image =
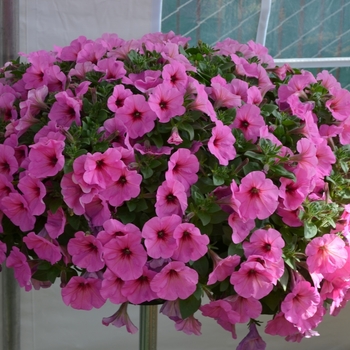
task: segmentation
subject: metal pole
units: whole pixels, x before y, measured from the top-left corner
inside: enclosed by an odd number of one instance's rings
[[[20,350],[20,290],[17,282],[14,277],[13,270],[4,266],[3,265],[2,273],[2,320],[2,349],[7,350]]]
[[[17,58],[19,50],[19,0],[0,0],[1,29],[0,48],[1,55],[0,56],[0,64],[2,67],[4,63],[10,60]]]
[[[158,309],[157,305],[140,305],[140,333],[139,346],[139,350],[157,350],[157,323]]]
[[[4,265],[1,274],[2,289],[1,287],[2,331],[2,349],[11,350],[20,350],[20,289],[17,282],[14,277],[12,269],[8,269]],[[0,0],[0,68],[7,62],[18,57],[19,47],[19,0]]]

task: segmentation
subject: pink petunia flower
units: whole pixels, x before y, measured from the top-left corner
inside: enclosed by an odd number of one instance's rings
[[[169,216],[173,214],[177,215],[182,217],[188,205],[187,202],[187,196],[185,190],[185,188],[182,183],[174,179],[170,179],[163,182],[161,186],[158,187],[156,195],[156,201],[155,208],[156,214],[160,217]]]
[[[268,217],[277,209],[278,203],[278,197],[279,191],[277,187],[273,184],[272,180],[266,178],[265,174],[261,171],[253,171],[248,174],[242,179],[239,187],[239,191],[235,194],[237,199],[241,202],[240,211],[243,218],[250,219],[258,218],[262,220]]]
[[[282,256],[282,248],[284,247],[285,243],[280,233],[276,230],[272,228],[266,229],[259,229],[253,232],[250,238],[250,242],[243,242],[243,247],[245,256],[247,257],[251,255],[260,255],[266,259],[274,261],[280,260]]]
[[[170,88],[165,84],[160,84],[153,89],[148,101],[151,110],[155,112],[158,118],[161,123],[166,123],[170,121],[173,117],[177,116],[181,116],[186,112],[186,108],[183,105],[184,100],[184,96],[182,92],[175,88]]]
[[[145,265],[143,268],[143,273],[138,279],[134,280],[126,281],[122,288],[122,294],[126,297],[128,301],[134,304],[140,304],[147,301],[151,301],[157,298],[157,294],[151,289],[150,284],[152,280],[156,274],[156,272],[151,270]]]
[[[1,144],[0,145],[0,174],[4,175],[8,180],[12,181],[12,175],[17,172],[18,168],[18,164],[17,160],[15,156],[15,151],[13,147],[7,145]]]
[[[24,232],[32,230],[34,227],[36,219],[32,214],[29,207],[28,203],[23,196],[18,193],[11,193],[6,197],[2,198],[0,203],[1,205],[1,209],[6,216],[17,226]]]
[[[164,85],[167,85],[172,88],[175,88],[182,92],[185,92],[187,84],[188,78],[185,66],[179,62],[173,60],[170,64],[166,64],[163,68],[162,72],[163,82]]]
[[[257,106],[250,104],[245,104],[237,110],[236,116],[234,122],[229,126],[232,128],[237,128],[241,130],[246,140],[249,140],[254,143],[256,142],[258,138],[260,133],[260,129],[266,124],[263,118],[260,114],[260,110]]]
[[[172,259],[184,262],[195,261],[199,259],[207,253],[208,249],[208,245],[210,241],[208,236],[204,234],[201,234],[200,230],[194,225],[190,223],[181,223],[175,228],[173,236],[176,239],[177,247],[172,256]]]
[[[125,89],[124,85],[120,84],[116,85],[115,85],[111,96],[108,98],[107,103],[107,107],[113,112],[115,112],[124,105],[124,101],[127,97],[132,95],[132,93],[130,89]]]
[[[140,241],[142,239],[135,239],[135,235],[127,235],[118,237],[109,241],[109,242],[104,245],[103,250],[103,257],[108,268],[119,277],[125,281],[137,279],[143,274],[143,267],[146,263],[147,259],[147,254],[143,246]]]
[[[29,175],[41,179],[49,176],[53,176],[63,169],[64,164],[65,160],[62,153],[65,146],[65,142],[52,139],[48,139],[44,140],[43,137],[40,141],[30,146],[29,158],[30,162],[28,167]]]
[[[124,101],[124,105],[116,111],[116,117],[122,121],[126,127],[130,138],[134,139],[142,136],[150,131],[154,128],[154,123],[157,117],[155,113],[151,110],[148,104],[143,95],[132,95],[127,97]]]
[[[235,290],[237,294],[245,298],[253,297],[257,299],[260,299],[269,294],[273,288],[273,284],[274,278],[271,274],[261,263],[257,262],[245,262],[241,264],[241,265],[239,270],[233,272],[230,279],[230,283],[233,285]]]
[[[265,350],[266,348],[266,344],[259,334],[257,330],[256,325],[255,323],[251,322],[249,326],[249,332],[247,336],[240,342],[236,349],[237,350]]]
[[[167,143],[176,145],[180,145],[183,141],[183,140],[180,135],[178,129],[175,127],[172,128],[171,136],[168,138]]]
[[[144,225],[142,231],[142,237],[146,239],[144,243],[146,247],[148,255],[153,258],[162,258],[166,259],[172,256],[177,247],[176,239],[174,237],[174,232],[176,228],[181,224],[181,218],[177,215],[173,215],[169,216],[159,217],[154,217],[148,220]]]
[[[122,61],[118,61],[114,58],[110,57],[111,58],[104,58],[99,60],[93,70],[104,73],[104,75],[101,79],[101,80],[105,80],[109,82],[114,81],[115,81],[124,77],[126,73],[126,71],[124,67],[124,63]]]
[[[102,320],[103,325],[107,326],[111,324],[119,328],[125,326],[127,331],[132,334],[136,333],[138,329],[131,321],[127,312],[127,307],[128,303],[124,302],[116,313],[109,317],[104,317]]]
[[[105,221],[111,218],[111,212],[108,205],[107,201],[101,196],[97,195],[95,195],[89,203],[85,203],[85,217],[91,222],[93,226],[102,226]]]
[[[190,335],[193,334],[198,336],[201,335],[201,322],[192,315],[185,319],[176,321],[175,325],[175,329],[178,331],[182,331],[186,334]]]
[[[171,156],[168,163],[168,169],[165,174],[166,180],[174,179],[182,183],[185,188],[185,192],[189,190],[191,185],[197,182],[198,178],[197,174],[196,174],[199,170],[199,162],[196,156],[191,153],[190,150],[181,148],[174,152]]]
[[[212,130],[212,135],[208,142],[208,148],[211,154],[213,154],[218,160],[220,165],[228,165],[229,161],[234,159],[236,155],[236,151],[234,147],[235,139],[231,131],[230,127],[226,126],[220,120],[216,121],[216,126]]]
[[[238,313],[240,317],[238,323],[243,323],[247,322],[251,319],[256,319],[261,315],[262,311],[262,305],[260,301],[252,297],[248,298],[244,298],[238,295],[234,295],[223,299],[229,302],[233,310]]]
[[[151,288],[157,295],[160,298],[168,300],[185,299],[192,295],[196,289],[199,277],[197,272],[189,267],[188,267],[182,262],[170,262],[156,275],[154,277],[150,284]]]
[[[33,249],[40,259],[49,261],[52,265],[61,260],[62,255],[58,243],[44,237],[37,235],[33,232],[29,232],[28,235],[23,238],[23,240],[29,249]]]
[[[78,276],[73,276],[69,281],[66,286],[62,288],[61,293],[63,301],[66,305],[79,310],[90,310],[94,308],[100,309],[104,305],[106,300],[102,297],[100,292],[101,286],[102,281],[97,278],[86,278]]]
[[[255,221],[252,219],[248,219],[242,218],[235,212],[233,212],[233,213],[229,215],[228,222],[229,225],[232,229],[232,236],[231,236],[233,243],[237,244],[240,243],[245,240],[245,239],[249,234],[251,230],[255,227]]]
[[[65,226],[67,221],[65,215],[64,211],[62,208],[58,208],[58,209],[54,214],[50,211],[47,212],[47,221],[45,225],[45,228],[49,236],[53,239],[55,239],[61,235],[64,231]]]
[[[81,268],[85,268],[89,272],[93,272],[101,270],[105,265],[104,261],[102,258],[102,243],[96,238],[92,235],[86,235],[83,231],[79,231],[75,233],[74,237],[69,240],[67,247],[68,252],[72,257],[72,263]]]
[[[109,298],[110,301],[115,304],[120,304],[127,301],[127,297],[122,294],[122,289],[125,283],[121,278],[116,275],[110,270],[107,268],[103,275],[102,285],[100,290],[101,296],[107,300]]]
[[[345,247],[345,244],[343,240],[335,234],[325,234],[321,237],[316,237],[311,240],[306,247],[305,252],[307,259],[306,261],[310,272],[320,273],[322,274],[335,272],[334,271],[341,268],[345,265],[348,258],[348,253]]]
[[[14,246],[11,251],[6,261],[6,267],[14,269],[14,276],[19,283],[20,287],[24,287],[26,291],[29,291],[33,288],[30,282],[32,273],[28,263],[25,255],[21,252],[20,252],[19,248]]]

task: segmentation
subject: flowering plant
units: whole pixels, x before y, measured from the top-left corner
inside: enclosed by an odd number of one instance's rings
[[[115,314],[102,320],[105,325],[125,326],[130,333],[137,331],[127,315],[127,304],[163,303],[161,311],[175,321],[175,328],[189,334],[200,334],[200,322],[193,316],[198,310],[205,316],[213,318],[236,339],[235,324],[249,322],[250,331],[237,348],[244,349],[253,344],[260,349],[266,345],[257,333],[258,317],[262,314],[272,315],[265,328],[266,333],[285,337],[290,342],[318,334],[315,329],[328,309],[335,316],[350,297],[350,250],[349,246],[350,196],[348,173],[350,157],[350,94],[325,70],[315,77],[308,71],[291,69],[288,65],[276,67],[266,48],[253,42],[243,45],[229,38],[211,48],[203,42],[192,48],[187,47],[188,38],[169,34],[147,34],[140,40],[125,41],[114,34],[106,34],[94,41],[80,37],[64,48],[56,47],[54,52],[40,51],[25,55],[28,63],[8,62],[0,71],[0,119],[2,127],[0,150],[0,178],[1,208],[0,262],[13,269],[19,284],[27,290],[48,287],[59,277],[64,303],[78,309],[100,308],[107,300],[122,306]],[[202,302],[203,296],[207,296],[210,302]]]

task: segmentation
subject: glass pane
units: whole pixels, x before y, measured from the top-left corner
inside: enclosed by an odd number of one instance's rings
[[[266,44],[271,55],[276,58],[305,57],[303,58],[324,57],[345,57],[350,56],[350,0],[273,0],[267,33]]]
[[[162,11],[162,24],[161,28],[163,32],[173,31],[177,34],[180,34],[191,37],[190,45],[195,45],[200,40],[208,44],[213,45],[217,42],[229,37],[245,44],[248,40],[255,40],[259,18],[261,4],[261,0],[163,0]]]

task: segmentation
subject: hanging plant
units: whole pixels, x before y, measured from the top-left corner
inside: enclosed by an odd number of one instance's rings
[[[169,33],[146,34],[141,40],[124,41],[115,34],[105,34],[94,42],[81,36],[66,47],[56,48],[54,52],[38,51],[25,56],[25,64],[18,60],[7,63],[0,71],[0,118],[3,131],[0,136],[0,207],[1,211],[0,262],[13,269],[19,285],[27,290],[48,287],[59,279],[64,303],[76,309],[100,308],[107,300],[122,306],[115,314],[102,320],[105,325],[125,326],[131,334],[137,330],[127,315],[127,304],[160,303],[162,313],[174,320],[176,329],[189,334],[200,334],[200,323],[195,317],[196,312],[213,318],[236,339],[235,327],[237,323],[249,323],[250,331],[237,348],[244,349],[253,342],[262,350],[266,346],[257,332],[260,314],[272,315],[265,328],[266,333],[284,337],[291,342],[318,334],[315,329],[327,312],[335,316],[349,299],[350,262],[349,229],[350,94],[326,70],[314,77],[309,71],[292,69],[287,65],[276,67],[266,48],[253,42],[243,45],[229,38],[211,47],[201,42],[196,48],[186,46],[189,39]]]

